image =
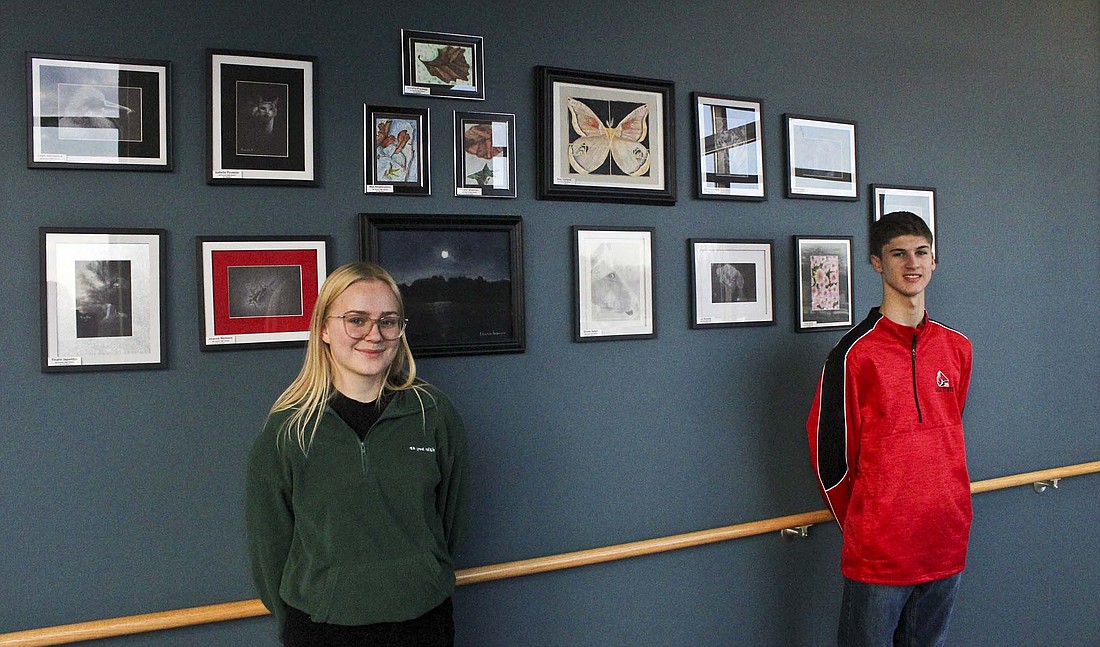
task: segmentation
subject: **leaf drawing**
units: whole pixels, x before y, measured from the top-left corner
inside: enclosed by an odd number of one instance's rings
[[[458,80],[469,80],[470,64],[466,61],[464,48],[452,46],[445,46],[437,50],[436,58],[430,61],[419,59],[430,74],[446,83],[453,84]]]
[[[464,147],[466,152],[479,158],[487,160],[502,155],[505,149],[502,147],[493,146],[493,132],[491,124],[477,124],[466,130],[464,137]]]
[[[486,162],[481,170],[467,176],[470,179],[474,180],[478,186],[486,186],[493,177],[493,171]]]

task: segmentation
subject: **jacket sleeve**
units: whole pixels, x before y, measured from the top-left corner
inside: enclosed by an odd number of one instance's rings
[[[286,605],[280,595],[282,575],[292,540],[294,522],[291,506],[291,481],[279,448],[276,444],[276,429],[270,417],[264,430],[257,439],[249,456],[246,481],[246,525],[253,580],[263,603],[272,613],[276,619],[278,635],[282,635],[286,617]]]
[[[444,398],[440,406],[443,428],[442,432],[446,437],[446,454],[439,457],[441,470],[441,481],[437,491],[437,509],[441,519],[449,551],[453,557],[466,534],[469,526],[469,467],[466,435],[463,421],[449,401]]]
[[[852,491],[852,477],[859,451],[859,435],[860,425],[858,385],[845,356],[834,353],[827,360],[821,375],[807,422],[807,431],[812,464],[822,496],[839,524],[843,528]]]
[[[972,345],[968,342],[960,352],[960,383],[956,389],[958,401],[958,406],[960,413],[964,411],[967,397],[971,380],[972,366]]]

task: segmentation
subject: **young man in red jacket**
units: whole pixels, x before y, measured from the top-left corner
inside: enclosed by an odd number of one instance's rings
[[[811,458],[822,493],[842,530],[841,570],[845,581],[838,635],[839,645],[942,645],[966,555],[972,511],[961,418],[971,377],[972,347],[966,336],[927,317],[924,294],[936,266],[932,250],[932,234],[922,219],[908,211],[889,213],[871,225],[871,264],[882,280],[883,302],[839,341],[827,358],[807,422]]]

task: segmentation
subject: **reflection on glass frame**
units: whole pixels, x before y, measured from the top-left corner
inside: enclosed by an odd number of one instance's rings
[[[923,219],[933,234],[932,253],[938,262],[936,223],[936,200],[935,189],[930,187],[902,186],[879,184],[871,184],[872,200],[872,221],[878,221],[884,214],[896,211],[910,211]]]
[[[455,111],[454,118],[455,195],[462,197],[497,197],[516,198],[515,114]]]
[[[692,290],[691,328],[774,325],[775,321],[773,271],[772,261],[773,240],[688,239],[689,262]]]
[[[132,369],[161,369],[166,367],[165,331],[166,251],[166,230],[155,229],[40,228],[41,270],[41,367],[43,372],[57,372]]]
[[[693,93],[696,164],[696,197],[714,199],[765,200],[764,154],[761,104],[759,100],[711,94]]]
[[[258,237],[196,237],[199,277],[200,347],[202,351],[301,346],[308,340],[310,319],[320,288],[327,274],[327,237],[262,236]]]
[[[408,30],[402,29],[402,93],[406,95],[481,100],[485,99],[483,38],[479,36]]]
[[[655,338],[653,227],[595,227],[573,226],[574,314],[574,338],[575,342]]]
[[[66,56],[26,53],[28,93],[28,168],[73,168],[119,170],[171,171],[170,62]]]
[[[210,142],[207,184],[270,185],[315,185],[315,57],[216,50],[207,50],[207,63],[209,82]]]
[[[786,197],[845,200],[858,200],[856,137],[856,122],[851,121],[784,114],[786,140],[787,164],[787,178]]]
[[[364,192],[368,194],[430,195],[430,168],[429,143],[430,133],[429,110],[425,108],[407,108],[364,105]]]
[[[851,271],[852,265],[852,236],[821,236],[815,237],[793,236],[796,285],[795,293],[797,318],[796,331],[800,332],[850,328],[853,324],[852,305],[853,301]]]
[[[674,83],[667,81],[543,67],[536,69],[539,113],[538,142],[538,198],[670,205],[675,203],[676,191],[673,135],[674,127]]]
[[[515,216],[412,215],[360,214],[360,258],[379,264],[389,272],[399,284],[408,321],[406,338],[416,357],[451,356],[525,352],[524,282],[522,238],[522,218]]]

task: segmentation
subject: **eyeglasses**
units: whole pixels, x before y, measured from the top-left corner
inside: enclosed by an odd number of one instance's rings
[[[392,341],[401,337],[407,324],[407,320],[394,315],[386,315],[377,319],[373,319],[361,312],[348,312],[342,315],[334,315],[326,318],[337,318],[343,320],[345,331],[348,336],[354,339],[362,339],[370,334],[371,330],[375,325],[384,340]]]

